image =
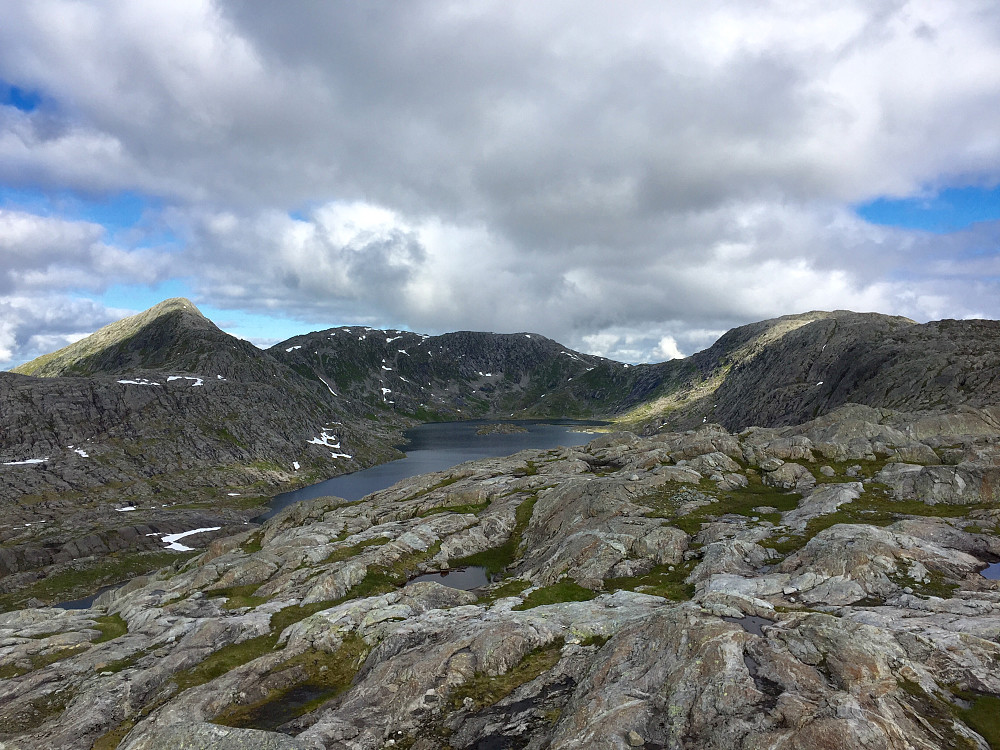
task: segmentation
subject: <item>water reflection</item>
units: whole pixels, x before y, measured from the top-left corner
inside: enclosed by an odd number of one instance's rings
[[[441,471],[469,460],[510,455],[524,449],[544,449],[582,445],[594,438],[594,434],[576,431],[577,428],[605,424],[601,422],[573,420],[520,420],[511,422],[526,428],[528,432],[476,435],[477,429],[491,421],[477,420],[461,422],[423,424],[404,432],[407,442],[401,447],[407,454],[405,458],[334,478],[274,497],[269,504],[269,510],[254,520],[260,523],[282,509],[300,501],[327,496],[337,496],[353,502],[405,479],[425,473]]]
[[[472,590],[487,585],[490,581],[486,568],[478,566],[469,566],[469,567],[424,574],[409,580],[406,585],[420,582],[429,581],[435,582],[448,587],[464,590]]]

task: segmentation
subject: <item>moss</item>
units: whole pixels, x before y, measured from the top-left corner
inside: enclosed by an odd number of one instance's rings
[[[92,746],[92,750],[115,750],[135,725],[135,720],[127,720],[122,722],[97,739]]]
[[[0,733],[7,734],[19,734],[35,729],[64,711],[66,707],[75,695],[71,688],[64,688],[32,700],[21,706],[17,714],[0,721]]]
[[[477,566],[485,568],[488,576],[493,576],[501,573],[516,560],[523,535],[529,524],[537,497],[537,492],[517,506],[515,513],[515,526],[506,542],[494,548],[450,561],[451,567],[462,567]]]
[[[134,667],[138,661],[149,653],[149,649],[144,649],[134,653],[130,656],[104,664],[99,664],[94,670],[102,673],[105,672],[118,673],[127,669]]]
[[[597,593],[581,586],[572,580],[564,580],[549,586],[536,589],[527,595],[522,604],[515,606],[513,610],[524,610],[545,605],[564,602],[581,601],[587,601],[596,597]]]
[[[677,601],[689,600],[693,597],[695,588],[693,584],[684,583],[686,578],[697,564],[698,560],[691,560],[675,566],[659,565],[654,567],[649,573],[639,576],[614,578],[605,580],[605,588],[610,591],[625,590],[636,591]]]
[[[277,641],[277,634],[271,633],[246,640],[242,642],[225,646],[212,653],[201,662],[190,668],[174,674],[174,680],[180,691],[206,683],[273,650]]]
[[[564,642],[561,638],[547,645],[529,652],[517,665],[504,674],[494,676],[478,672],[467,682],[453,690],[448,697],[448,707],[452,710],[457,710],[463,707],[467,698],[472,700],[473,706],[471,710],[476,711],[496,703],[509,695],[515,690],[553,668],[559,661]]]
[[[47,604],[84,597],[105,586],[125,581],[193,556],[198,553],[166,552],[156,552],[109,556],[89,563],[81,562],[80,567],[56,573],[9,594],[0,595],[0,611],[8,611],[22,607],[29,598],[36,598]]]
[[[386,537],[375,537],[351,546],[337,549],[331,552],[323,562],[325,564],[343,561],[353,558],[368,547],[381,546],[391,541]]]
[[[1000,697],[991,695],[976,695],[970,697],[971,706],[967,708],[957,708],[956,712],[959,718],[967,725],[983,737],[993,750],[1000,750]]]
[[[932,727],[941,750],[973,750],[977,747],[973,742],[955,731],[955,711],[951,705],[938,696],[927,693],[918,683],[907,680],[899,680],[898,685],[918,715],[922,718],[926,726]]]
[[[320,706],[348,689],[370,650],[365,641],[356,635],[352,634],[345,637],[340,648],[334,653],[310,649],[287,660],[270,670],[260,679],[265,680],[269,674],[292,671],[298,678],[292,683],[270,693],[263,698],[250,704],[231,706],[214,719],[215,723],[235,727],[274,730],[283,724]]]
[[[222,608],[226,610],[231,610],[246,607],[256,607],[268,601],[266,597],[261,597],[253,596],[253,592],[259,588],[260,584],[250,584],[248,585],[231,587],[220,589],[214,589],[205,591],[205,595],[210,598],[223,597],[227,600]]]
[[[240,545],[240,548],[247,554],[253,554],[262,550],[262,546],[263,536],[260,532],[256,532]]]
[[[29,665],[8,664],[0,667],[0,679],[10,679],[15,678],[50,665],[62,660],[81,653],[88,648],[88,644],[78,644],[31,655],[28,659]]]
[[[128,631],[126,622],[118,614],[96,617],[96,627],[102,634],[92,642],[97,644],[112,640],[126,634]]]
[[[513,476],[516,477],[521,478],[529,476],[534,476],[538,474],[538,468],[535,462],[529,459],[523,467],[518,468],[513,471]]]
[[[506,582],[488,591],[481,595],[479,601],[485,603],[491,603],[503,598],[517,596],[523,591],[531,585],[528,581],[518,579],[514,579]]]
[[[704,479],[696,486],[673,482],[667,483],[655,491],[640,498],[637,503],[653,509],[652,516],[670,519],[671,524],[688,534],[695,535],[700,531],[702,524],[719,517],[731,514],[757,518],[774,523],[780,523],[780,512],[795,509],[802,497],[801,493],[783,491],[764,485],[757,474],[748,475],[749,483],[747,487],[730,490],[720,490],[714,481]],[[691,498],[690,493],[692,489],[710,502],[683,516],[676,515],[678,506]],[[778,512],[764,515],[754,509],[763,506],[774,507]]]
[[[443,513],[473,514],[477,514],[490,506],[490,501],[477,504],[466,504],[450,506],[445,506],[428,509],[418,514],[421,518]]]

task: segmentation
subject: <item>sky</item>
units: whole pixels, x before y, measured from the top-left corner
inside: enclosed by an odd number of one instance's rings
[[[634,0],[324,1],[277,3],[260,0],[5,0],[0,35],[0,370],[12,367],[168,297],[187,296],[223,329],[264,346],[304,332],[352,323],[435,334],[455,330],[541,333],[576,349],[629,362],[659,361],[699,351],[735,325],[820,308],[880,312],[924,320],[1000,316],[1000,5],[994,0]]]

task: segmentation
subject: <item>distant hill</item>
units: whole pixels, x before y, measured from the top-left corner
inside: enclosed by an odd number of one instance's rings
[[[500,334],[464,331],[437,336],[350,326],[303,334],[263,351],[220,330],[187,299],[171,299],[0,376],[0,468],[8,522],[0,527],[0,594],[5,576],[22,574],[66,560],[144,545],[151,529],[132,527],[115,506],[155,508],[154,518],[177,525],[192,512],[211,514],[185,524],[205,527],[245,522],[273,494],[398,457],[403,429],[419,422],[476,418],[599,417],[614,421],[613,428],[649,433],[720,423],[730,430],[801,423],[850,402],[907,412],[937,412],[1000,402],[1000,323],[993,321],[940,321],[921,325],[905,318],[840,311],[787,316],[734,328],[707,349],[684,359],[633,366],[576,351],[535,333]]]

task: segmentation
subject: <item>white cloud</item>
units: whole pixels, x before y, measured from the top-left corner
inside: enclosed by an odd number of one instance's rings
[[[433,332],[461,328],[540,331],[569,345],[627,359],[660,359],[710,343],[706,334],[755,319],[819,308],[879,310],[920,318],[999,313],[996,291],[997,224],[945,237],[873,227],[855,217],[849,206],[881,194],[918,195],[945,183],[994,184],[1000,180],[1000,141],[994,121],[1000,96],[1000,7],[992,0],[847,0],[843,2],[553,2],[276,4],[267,2],[23,0],[7,4],[0,32],[0,79],[41,93],[43,103],[30,114],[0,105],[0,182],[18,188],[67,189],[94,196],[130,189],[156,197],[184,248],[174,255],[116,245],[98,225],[14,212],[0,213],[0,251],[11,260],[0,275],[0,293],[43,295],[120,283],[151,284],[170,275],[188,275],[202,300],[218,307],[284,314],[317,324],[361,321]]]

